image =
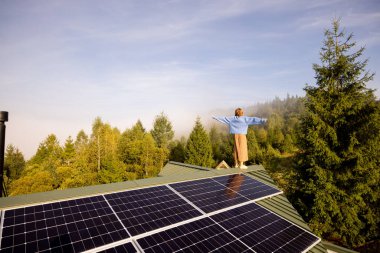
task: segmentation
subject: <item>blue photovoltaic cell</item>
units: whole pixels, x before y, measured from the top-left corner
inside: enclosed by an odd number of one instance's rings
[[[225,230],[209,218],[204,218],[199,220],[166,230],[137,240],[137,241],[144,251],[145,253],[156,252],[214,252],[251,252],[245,245],[240,242]]]
[[[98,253],[134,253],[138,252],[131,242],[124,244],[111,248],[102,251],[98,251]]]
[[[254,203],[249,204],[217,214],[211,216],[211,218],[255,251],[258,252],[302,252],[307,249],[312,245],[318,242],[319,238],[282,218]]]
[[[101,196],[58,202],[9,210],[5,211],[4,216],[3,228],[1,242],[1,253],[12,252],[79,252],[91,249],[124,239],[129,237],[127,233],[102,196]]]
[[[244,175],[238,174],[218,177],[171,184],[170,186],[205,212],[208,213],[249,201],[275,194],[281,193],[281,191]]]
[[[158,186],[156,187],[146,188],[142,189],[122,192],[110,194],[105,196],[109,203],[112,207],[131,235],[133,236],[176,223],[202,215],[202,214],[183,199],[166,186]]]

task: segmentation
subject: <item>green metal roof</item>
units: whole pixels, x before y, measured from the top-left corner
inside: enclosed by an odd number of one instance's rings
[[[221,175],[226,175],[239,173],[243,172],[239,169],[233,168],[219,170],[175,162],[168,162],[159,174],[158,177],[110,184],[91,186],[46,192],[29,194],[3,198],[0,198],[0,210],[17,208],[18,207],[65,200],[98,195],[103,194],[140,188],[157,185],[161,185],[176,182],[193,180]],[[284,194],[280,194],[273,197],[257,201],[256,203],[262,206],[301,227],[309,231],[311,231],[306,223],[287,199]],[[247,168],[249,169],[242,171],[247,175],[262,182],[277,188],[274,182],[266,171],[262,165],[252,165]],[[308,251],[314,253],[327,252],[324,242],[321,242]],[[330,243],[328,245],[330,250],[335,250],[332,252],[355,252],[337,246],[332,248]]]

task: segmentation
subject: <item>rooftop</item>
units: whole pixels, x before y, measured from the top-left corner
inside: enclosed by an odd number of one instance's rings
[[[144,189],[148,187],[159,186],[188,181],[191,182],[199,179],[230,175],[236,174],[241,172],[239,169],[229,168],[219,170],[175,162],[169,162],[164,167],[158,177],[104,185],[100,185],[78,188],[39,193],[10,197],[0,199],[0,207],[2,220],[1,225],[2,231],[4,227],[4,215],[5,211],[17,208],[26,207],[55,202],[74,200],[85,197],[95,197],[101,195],[136,189]],[[286,220],[307,231],[311,231],[306,223],[283,194],[282,193],[253,201],[258,205],[276,214]],[[244,175],[277,189],[277,187],[264,168],[260,165],[253,165],[244,171]],[[307,251],[309,252],[355,252],[329,243],[319,242]],[[98,249],[104,249],[107,247],[104,246]],[[1,247],[4,246],[3,239]],[[208,215],[203,216],[208,217]]]

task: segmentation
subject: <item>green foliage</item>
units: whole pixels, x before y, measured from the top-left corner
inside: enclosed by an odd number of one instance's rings
[[[316,74],[316,86],[306,86],[306,110],[303,116],[300,128],[298,140],[302,151],[298,157],[297,162],[298,177],[296,182],[298,187],[292,198],[308,221],[313,231],[327,239],[338,241],[343,245],[352,247],[362,245],[366,242],[379,237],[380,213],[379,209],[380,155],[380,109],[372,90],[366,88],[366,83],[373,79],[373,74],[369,74],[365,69],[368,60],[360,61],[364,48],[352,52],[355,43],[351,41],[353,35],[347,35],[339,29],[339,21],[334,21],[332,29],[325,32],[326,39],[321,52],[322,65],[314,64],[313,68]]]
[[[25,167],[25,160],[23,154],[19,151],[20,150],[12,145],[8,145],[6,149],[4,163],[4,172],[6,175],[9,181],[15,180],[19,178],[21,174]]]
[[[74,161],[75,155],[75,146],[73,141],[71,137],[72,136],[69,136],[65,143],[63,150],[62,156],[63,162],[64,163],[69,165]]]
[[[49,191],[55,189],[56,182],[52,175],[51,171],[46,170],[42,165],[36,164],[34,165],[27,166],[23,172],[22,176],[18,179],[11,182],[9,190],[9,195],[11,196],[30,193],[35,192],[40,192]]]
[[[151,177],[157,175],[163,166],[163,162],[167,159],[168,152],[163,148],[157,147],[155,141],[150,133],[146,133],[139,120],[131,129],[127,129],[121,136],[118,145],[118,156],[121,162],[123,162],[126,166],[126,171],[133,171],[137,174],[137,178]]]
[[[173,131],[171,123],[166,115],[162,112],[160,115],[156,116],[153,126],[153,128],[150,132],[156,143],[159,148],[164,148],[168,149],[169,144],[172,140],[174,136],[174,131]]]
[[[253,128],[251,127],[248,129],[247,136],[248,156],[249,160],[248,162],[252,164],[259,164],[263,162],[263,152],[261,147],[260,149],[260,146],[256,138],[255,132]]]
[[[100,118],[96,118],[93,124],[91,137],[89,141],[88,148],[88,161],[90,168],[93,172],[99,172],[103,169],[106,169],[108,165],[117,159],[117,148],[120,136],[119,130],[111,127],[108,123],[103,123]]]
[[[212,157],[212,146],[208,135],[206,131],[201,123],[199,116],[196,121],[195,125],[190,135],[186,145],[186,156],[185,163],[192,164],[200,166],[208,167],[212,167],[214,165],[214,161]]]
[[[183,163],[185,161],[186,149],[186,139],[183,137],[182,136],[180,140],[177,140],[171,143],[169,148],[170,148],[169,160]]]
[[[62,158],[62,149],[57,138],[54,134],[51,134],[40,144],[38,149],[35,155],[32,157],[30,162],[36,164],[44,165],[46,167],[50,166],[54,166],[55,164],[59,164]]]

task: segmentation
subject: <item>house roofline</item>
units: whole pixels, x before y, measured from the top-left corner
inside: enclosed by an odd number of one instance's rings
[[[197,173],[190,173],[178,174],[128,181],[106,184],[102,184],[82,187],[57,190],[20,195],[0,198],[0,210],[17,208],[19,207],[28,206],[47,203],[94,196],[116,192],[160,185],[176,182],[186,181],[218,176],[240,173],[243,172],[239,169],[234,168],[219,170],[188,164],[169,161],[168,164],[182,166],[197,169]],[[243,171],[244,173],[259,170],[265,170],[261,165],[248,166],[248,169]]]

